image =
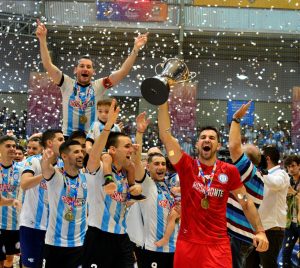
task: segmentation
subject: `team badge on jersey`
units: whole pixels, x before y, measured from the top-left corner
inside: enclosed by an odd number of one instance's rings
[[[220,183],[225,184],[228,182],[228,176],[225,174],[221,173],[220,175],[219,173],[218,179]]]
[[[25,164],[26,167],[31,166],[32,166],[32,162],[28,161],[26,161]]]
[[[84,181],[81,185],[83,189],[87,189],[87,183],[84,183]]]
[[[18,180],[19,178],[19,174],[18,173],[13,175],[14,180]]]

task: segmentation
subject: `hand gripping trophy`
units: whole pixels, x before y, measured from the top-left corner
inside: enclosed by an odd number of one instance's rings
[[[155,70],[156,76],[146,79],[142,82],[141,87],[141,93],[144,98],[151,104],[156,105],[160,105],[164,103],[168,100],[171,85],[172,86],[181,83],[186,82],[192,79],[196,76],[196,72],[189,72],[188,68],[184,61],[176,58],[169,58],[164,63],[160,63],[156,65]],[[157,68],[160,64],[163,70],[159,75],[157,72]]]

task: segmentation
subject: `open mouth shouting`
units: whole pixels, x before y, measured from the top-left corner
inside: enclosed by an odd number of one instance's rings
[[[164,177],[165,175],[165,171],[157,171],[156,173],[158,177]]]
[[[211,149],[212,148],[208,145],[206,145],[202,147],[205,152],[209,152]]]

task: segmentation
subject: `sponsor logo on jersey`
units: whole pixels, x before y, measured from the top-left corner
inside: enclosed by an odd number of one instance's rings
[[[0,191],[3,192],[8,192],[6,193],[10,192],[14,192],[15,191],[17,187],[13,185],[9,184],[0,184]]]
[[[210,187],[207,191],[208,196],[223,197],[224,193],[224,190],[213,187]],[[197,181],[194,181],[192,188],[199,192],[203,194],[207,193],[206,192],[205,186],[201,183]]]

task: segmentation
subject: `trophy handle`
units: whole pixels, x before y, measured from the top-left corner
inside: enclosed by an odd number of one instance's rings
[[[178,83],[182,83],[187,82],[195,78],[196,76],[196,72],[190,72],[188,78],[184,80],[182,80],[176,81],[176,85]]]
[[[157,67],[160,66],[162,69],[165,63],[158,63],[157,65],[156,63],[155,70],[155,74],[158,75],[157,71]]]

